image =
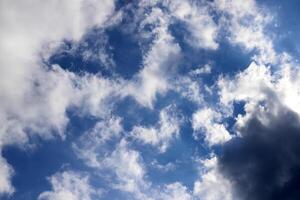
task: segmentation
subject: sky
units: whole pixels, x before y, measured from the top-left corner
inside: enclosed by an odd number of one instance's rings
[[[300,68],[298,57],[300,53],[299,1],[295,0],[117,0],[53,0],[49,1],[35,0],[0,0],[0,200],[296,200],[300,199]]]

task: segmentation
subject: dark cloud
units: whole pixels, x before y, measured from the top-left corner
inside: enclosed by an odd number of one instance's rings
[[[224,145],[223,153],[219,160],[219,166],[222,173],[233,182],[235,188],[238,196],[244,200],[300,200],[300,125],[298,116],[291,111],[285,108],[281,108],[275,116],[269,115],[268,118],[271,122],[267,126],[263,125],[257,117],[253,117],[241,131],[242,137],[233,139]]]

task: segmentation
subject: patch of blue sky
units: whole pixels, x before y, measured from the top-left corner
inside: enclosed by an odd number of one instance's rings
[[[8,163],[14,166],[15,174],[12,180],[12,182],[17,189],[13,197],[14,200],[28,200],[37,199],[38,195],[43,191],[51,189],[47,177],[49,177],[58,171],[66,167],[72,166],[72,168],[76,168],[76,166],[81,165],[77,158],[74,154],[69,144],[64,141],[60,140],[51,140],[49,141],[43,141],[39,142],[38,148],[24,151],[24,150],[17,147],[8,147],[4,148],[2,153],[4,157],[8,160]],[[8,196],[4,196],[0,198],[4,200],[8,199],[12,199]]]
[[[220,75],[220,73],[233,73],[238,70],[242,70],[248,67],[251,61],[251,58],[254,54],[254,52],[248,52],[240,46],[236,45],[233,46],[230,42],[226,40],[226,36],[219,38],[218,42],[219,46],[217,50],[211,49],[205,49],[201,48],[193,47],[190,43],[186,42],[186,37],[190,37],[188,33],[184,24],[179,22],[170,26],[170,30],[172,34],[176,39],[176,42],[180,45],[183,56],[180,62],[180,70],[181,74],[200,67],[204,66],[205,64],[209,64],[213,65],[211,75],[214,76]]]
[[[5,147],[2,151],[3,157],[7,159],[10,165],[14,166],[15,175],[12,180],[13,183],[17,189],[13,196],[13,200],[28,200],[37,199],[40,193],[46,190],[50,190],[51,186],[47,178],[60,171],[67,169],[86,171],[90,170],[75,154],[71,144],[86,131],[92,128],[96,124],[96,119],[89,117],[81,117],[70,111],[68,114],[70,121],[66,129],[66,139],[59,138],[59,137],[54,140],[42,140],[36,137],[31,138],[31,143],[37,145],[25,150],[20,147],[10,146]],[[11,196],[4,196],[0,199],[7,200],[11,200]]]
[[[47,63],[49,66],[56,64],[60,66],[63,69],[73,72],[77,74],[82,75],[86,73],[96,74],[100,74],[105,77],[112,76],[112,71],[113,63],[105,63],[110,61],[101,60],[100,55],[101,53],[103,56],[110,56],[104,54],[109,52],[101,52],[97,51],[104,43],[97,44],[101,46],[91,45],[92,41],[96,43],[97,37],[100,37],[95,35],[91,35],[86,38],[86,40],[81,41],[77,44],[73,43],[69,41],[65,41],[60,50],[53,54],[49,59]],[[94,58],[90,57],[94,55]]]
[[[141,69],[142,65],[142,54],[137,38],[134,37],[133,34],[127,33],[121,28],[116,27],[112,29],[107,31],[106,32],[108,36],[109,43],[111,47],[111,51],[113,59],[116,65],[114,71],[120,76],[126,79],[129,79]]]
[[[300,13],[298,12],[300,8],[300,4],[298,0],[282,1],[278,1],[275,3],[271,0],[258,0],[258,3],[262,6],[267,7],[274,15],[274,22],[271,23],[267,29],[268,33],[272,33],[274,48],[279,52],[286,52],[295,57],[298,57],[300,53],[300,38],[299,40],[300,29],[298,23],[300,17]]]

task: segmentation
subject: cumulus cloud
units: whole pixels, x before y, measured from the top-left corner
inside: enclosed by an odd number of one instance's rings
[[[133,193],[135,195],[139,196],[143,196],[142,191],[148,185],[144,180],[145,172],[145,168],[142,162],[142,159],[139,152],[136,151],[129,148],[127,143],[125,140],[121,140],[119,144],[117,145],[115,150],[111,154],[111,155],[104,158],[103,163],[103,167],[111,170],[115,176],[115,180],[111,182],[114,187],[122,191]]]
[[[10,119],[8,123],[15,121],[19,124],[36,124],[41,118],[40,114],[45,115],[43,122],[47,122],[51,125],[56,126],[61,130],[66,123],[66,119],[64,113],[69,104],[73,92],[71,83],[72,75],[61,70],[56,66],[53,70],[47,71],[41,61],[40,55],[47,49],[47,45],[56,42],[60,42],[65,39],[78,41],[87,30],[93,26],[103,24],[109,15],[113,12],[114,4],[112,1],[103,2],[100,7],[95,1],[77,1],[70,5],[65,1],[56,1],[45,3],[40,1],[30,2],[2,1],[1,12],[1,24],[4,28],[1,34],[1,69],[1,96],[3,119],[6,120]],[[48,107],[47,111],[42,111],[43,107]],[[20,110],[28,108],[28,111],[20,112]],[[21,130],[25,128],[24,126],[19,128]]]
[[[150,7],[146,4],[141,3],[142,6],[152,10],[151,11],[142,21],[140,25],[141,29],[147,25],[154,26],[150,36],[155,38],[150,47],[149,51],[144,55],[143,62],[143,68],[138,72],[130,83],[129,83],[125,93],[130,95],[134,97],[141,105],[153,108],[153,102],[156,98],[156,94],[164,94],[170,87],[170,75],[175,71],[178,64],[177,62],[180,57],[181,50],[178,44],[174,40],[173,36],[169,32],[170,19],[163,11],[163,10],[157,7]],[[142,31],[142,35],[149,34],[148,32]]]
[[[193,198],[191,192],[186,188],[188,187],[183,186],[180,182],[176,182],[174,183],[170,183],[172,184],[165,185],[164,189],[161,193],[160,197],[156,198],[159,200],[167,200],[171,199],[178,200],[192,200]]]
[[[77,156],[83,160],[85,164],[93,168],[93,172],[104,175],[103,179],[108,186],[109,190],[118,190],[129,196],[133,199],[152,200],[157,199],[166,200],[171,198],[184,199],[191,199],[191,193],[185,186],[178,182],[156,186],[147,178],[148,168],[144,162],[141,153],[130,146],[132,146],[129,139],[125,137],[121,137],[123,129],[121,123],[121,119],[117,117],[113,117],[97,123],[94,128],[84,133],[74,145],[74,149]],[[160,127],[162,134],[169,133],[169,131],[175,129],[172,127],[177,125],[175,122],[174,126],[169,120],[173,117],[174,111],[169,106],[161,112]],[[166,166],[163,166],[156,162],[154,162],[152,167],[162,170],[171,170],[175,168],[175,165],[170,163]],[[169,139],[163,138],[162,142],[166,143]],[[157,135],[156,137],[161,137],[163,136]],[[106,175],[102,174],[105,172]]]
[[[1,89],[0,101],[1,146],[8,144],[25,143],[28,141],[28,134],[37,133],[44,138],[49,138],[53,133],[58,133],[62,136],[68,120],[65,114],[66,109],[73,104],[76,97],[76,92],[74,92],[73,75],[56,67],[51,70],[46,69],[42,61],[42,56],[46,57],[61,41],[66,40],[79,41],[86,31],[94,26],[102,26],[105,22],[107,18],[114,10],[114,1],[101,1],[101,5],[96,1],[83,1],[79,0],[71,3],[67,1],[53,1],[49,2],[37,1],[1,1],[0,12],[1,18],[0,23],[3,31],[0,34],[0,91]],[[0,191],[8,191],[8,184],[1,184],[4,188]],[[12,175],[11,173],[7,173],[0,176],[5,177]]]
[[[183,97],[199,105],[200,105],[204,102],[203,95],[204,97],[203,93],[204,91],[202,87],[201,81],[190,76],[184,76],[174,80],[173,88],[172,89],[177,92]]]
[[[232,137],[222,122],[221,123],[222,118],[222,114],[215,111],[210,108],[205,108],[201,110],[199,110],[193,114],[192,123],[193,128],[195,131],[199,131],[203,130],[203,131],[205,135],[205,139],[208,143],[210,145],[221,144],[231,139]],[[197,132],[194,134],[196,138],[197,136]]]
[[[272,112],[274,116],[280,114],[278,105],[282,104],[286,107],[299,114],[299,97],[298,95],[300,90],[298,86],[298,82],[299,70],[292,66],[296,66],[298,64],[293,63],[290,58],[288,59],[283,59],[279,69],[274,73],[272,73],[270,68],[264,65],[260,65],[255,63],[250,64],[250,66],[243,71],[239,73],[238,72],[234,78],[225,77],[221,77],[218,82],[218,85],[220,89],[220,101],[225,109],[232,106],[234,102],[244,102],[245,104],[244,108],[246,115],[238,115],[237,120],[237,126],[241,126],[255,113],[261,113],[270,109],[268,106],[272,105]],[[265,115],[258,116],[262,122],[266,124],[270,121]]]
[[[132,136],[138,140],[146,144],[150,144],[159,148],[160,152],[165,152],[171,141],[171,140],[176,138],[179,136],[180,126],[181,122],[179,117],[176,113],[176,109],[172,106],[169,106],[160,111],[160,118],[158,124],[154,127],[134,126],[132,130]]]
[[[265,63],[276,63],[276,53],[274,49],[272,40],[266,33],[266,29],[268,24],[272,21],[272,17],[262,8],[258,6],[255,0],[249,0],[245,1],[241,0],[215,0],[213,6],[217,11],[217,12],[221,13],[220,25],[224,31],[228,33],[228,38],[230,43],[240,45],[246,49],[247,51],[256,50],[258,51],[253,58],[258,62]]]
[[[209,13],[208,9],[209,7],[203,3],[199,5],[194,2],[186,0],[182,1],[175,0],[177,1],[166,1],[168,6],[170,10],[171,15],[176,19],[182,22],[186,25],[189,35],[185,38],[189,44],[195,47],[199,48],[210,49],[214,50],[218,48],[218,44],[216,40],[218,33],[218,26],[213,19],[212,15]]]
[[[14,171],[10,165],[8,165],[8,164],[4,158],[0,157],[0,175],[1,173],[0,180],[0,196],[1,198],[1,193],[12,194],[14,191],[15,190],[10,181],[11,176],[13,175]]]
[[[105,148],[105,154],[101,153],[100,154],[101,150],[97,149],[98,157],[97,157],[99,165],[90,165],[95,168],[95,172],[101,173],[104,172],[110,178],[106,178],[106,182],[108,185],[110,190],[114,189],[120,191],[130,199],[145,200],[167,200],[171,198],[179,199],[183,199],[190,200],[192,196],[191,192],[185,186],[178,182],[176,182],[159,186],[154,185],[147,177],[147,169],[148,169],[143,160],[140,152],[131,148],[129,142],[122,138],[119,142],[117,142],[112,150],[108,150],[108,148]],[[100,144],[99,147],[104,145],[106,144]],[[159,164],[155,163],[156,167]],[[91,164],[88,161],[87,164]],[[87,138],[84,140],[88,140]]]
[[[210,74],[212,69],[212,66],[209,64],[205,64],[205,65],[194,70],[190,72],[190,74],[195,76],[205,74]]]
[[[83,174],[71,171],[65,171],[61,173],[58,173],[50,177],[49,180],[52,186],[52,190],[50,191],[46,191],[42,193],[39,195],[38,200],[90,200],[94,199],[95,195],[99,198],[101,194],[101,191],[94,188],[90,185],[88,176]]]
[[[102,121],[97,122],[95,126],[90,130],[86,132],[73,144],[73,148],[76,154],[80,159],[84,160],[87,165],[93,167],[100,167],[102,163],[101,162],[103,156],[107,153],[108,147],[107,143],[114,140],[119,139],[123,130],[121,122],[121,118],[112,116],[111,118],[105,119]]]
[[[234,196],[233,187],[231,182],[225,178],[221,171],[218,168],[218,160],[216,156],[211,156],[213,157],[203,160],[201,160],[200,163],[201,166],[200,175],[199,179],[194,183],[193,195],[194,195],[196,199],[219,200],[230,200],[235,199]]]

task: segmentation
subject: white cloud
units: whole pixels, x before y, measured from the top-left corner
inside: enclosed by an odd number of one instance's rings
[[[264,65],[260,66],[255,63],[251,63],[247,69],[242,72],[237,74],[234,79],[230,78],[230,80],[225,78],[221,78],[218,83],[221,90],[220,93],[220,99],[223,104],[227,104],[234,100],[240,101],[238,100],[245,100],[256,99],[256,101],[262,100],[266,96],[261,92],[268,88],[272,87],[272,78],[271,73],[269,68]]]
[[[174,16],[178,20],[182,21],[186,25],[189,35],[185,39],[193,46],[199,48],[210,49],[214,50],[218,48],[218,44],[216,40],[218,32],[218,25],[214,21],[211,14],[208,11],[208,6],[202,5],[197,5],[195,2],[191,4],[191,1],[186,0],[184,1],[180,0],[172,1],[166,1],[170,10],[170,14]]]
[[[255,0],[218,0],[213,3],[216,10],[221,14],[220,25],[225,31],[229,33],[229,38],[228,38],[231,43],[240,45],[248,51],[254,50],[258,50],[258,53],[254,56],[254,60],[258,62],[265,63],[276,63],[276,55],[271,38],[266,34],[266,26],[270,23],[272,19],[268,13],[268,11],[264,10],[258,6]]]
[[[59,42],[65,39],[78,41],[86,31],[93,26],[103,24],[109,15],[113,12],[114,4],[112,1],[102,1],[101,6],[95,1],[82,1],[78,0],[70,4],[66,1],[53,1],[45,3],[41,1],[30,2],[26,1],[19,2],[15,1],[1,1],[1,19],[0,23],[3,28],[0,39],[0,48],[1,56],[0,62],[1,112],[1,124],[7,124],[12,126],[6,128],[15,128],[10,132],[21,132],[28,128],[34,131],[44,132],[43,129],[54,128],[61,132],[68,121],[65,115],[65,111],[75,98],[72,80],[75,76],[70,73],[66,72],[55,66],[53,70],[46,70],[41,61],[40,55],[47,50],[47,45],[55,42]]]
[[[184,199],[190,199],[191,195],[186,187],[179,183],[172,183],[160,186],[153,185],[147,178],[147,167],[143,161],[141,153],[131,148],[129,141],[124,138],[120,137],[120,132],[122,129],[120,126],[120,118],[112,118],[110,120],[97,124],[94,129],[84,134],[75,145],[75,151],[79,157],[83,159],[87,165],[93,167],[93,173],[99,174],[105,178],[101,179],[106,182],[109,189],[113,189],[121,191],[130,196],[131,199],[146,200],[153,200],[157,199],[162,200],[167,200],[171,198]],[[163,167],[156,162],[151,165],[158,168]],[[175,166],[169,163],[167,166],[171,171]],[[169,118],[165,115],[163,120],[168,120],[164,118],[165,117]]]
[[[234,78],[230,78],[230,80],[226,78],[221,78],[218,83],[220,90],[220,101],[225,109],[226,106],[228,110],[233,109],[232,107],[234,102],[245,102],[244,110],[246,114],[244,115],[238,115],[237,119],[236,126],[242,126],[250,119],[253,114],[259,115],[266,109],[261,105],[266,99],[268,102],[269,95],[271,91],[274,91],[274,83],[275,79],[271,74],[270,69],[263,65],[262,66],[252,63],[249,67],[242,72],[238,73]],[[267,123],[266,119],[264,119],[262,114],[259,118],[265,123]]]
[[[0,196],[1,198],[1,193],[12,194],[14,191],[15,190],[12,185],[10,181],[10,179],[14,172],[11,166],[9,165],[8,164],[5,159],[0,156]]]
[[[74,151],[75,151],[78,157],[85,161],[85,163],[89,166],[98,168],[101,167],[102,162],[101,161],[103,156],[108,153],[106,149],[107,147],[106,143],[113,140],[120,138],[123,128],[121,122],[121,118],[112,116],[112,117],[96,123],[96,125],[90,130],[86,132],[79,138],[77,142],[73,144]]]
[[[71,171],[66,171],[64,172],[55,174],[49,178],[50,181],[52,186],[52,190],[50,191],[46,191],[40,194],[38,198],[38,200],[92,200],[94,195],[97,195],[98,199],[100,197],[101,193],[98,189],[98,191],[90,185],[89,181],[89,177],[86,175]]]
[[[226,179],[223,176],[219,171],[218,168],[218,163],[217,158],[214,156],[208,159],[204,160],[203,160],[199,163],[202,165],[200,175],[200,179],[195,182],[194,187],[193,194],[197,199],[212,200],[230,200],[234,199],[233,196],[232,184]]]
[[[143,67],[128,85],[124,95],[132,95],[141,105],[153,108],[153,102],[156,98],[156,93],[164,94],[170,87],[169,82],[170,76],[175,69],[177,65],[178,58],[180,57],[180,49],[179,45],[175,42],[173,37],[169,32],[168,28],[170,21],[167,15],[159,8],[155,7],[156,8],[152,8],[151,13],[146,15],[146,18],[142,21],[140,26],[143,27],[147,25],[151,25],[155,27],[151,32],[151,36],[155,38],[148,52],[144,56]],[[147,34],[149,33],[141,32],[141,34]]]
[[[156,160],[155,160],[151,162],[150,165],[151,168],[165,172],[172,171],[176,168],[176,164],[172,162],[170,162],[166,164],[161,164]]]
[[[1,134],[0,139],[1,147],[8,144],[23,144],[28,142],[29,135],[37,133],[44,138],[51,138],[53,133],[58,133],[64,138],[64,129],[68,121],[68,119],[65,114],[67,108],[76,103],[77,95],[74,85],[75,76],[71,73],[61,70],[58,66],[49,71],[43,64],[42,57],[48,57],[63,40],[68,40],[79,41],[86,31],[94,26],[103,26],[109,15],[113,14],[114,8],[114,2],[109,0],[100,2],[92,0],[85,1],[77,0],[71,3],[67,0],[61,1],[56,0],[52,1],[25,1],[5,0],[0,2],[0,24],[2,30],[0,34],[0,103],[0,118]],[[9,183],[0,185],[0,191],[13,191],[8,187]],[[8,180],[11,173],[5,173],[0,177],[8,177],[4,180]]]
[[[157,196],[156,199],[161,200],[191,200],[193,199],[192,196],[191,192],[189,191],[187,187],[183,186],[180,182],[176,182],[169,184],[165,185],[163,190],[161,192],[160,190],[160,195]]]
[[[241,72],[236,74],[234,78],[224,77],[219,79],[218,85],[220,89],[220,101],[225,109],[232,106],[234,102],[244,102],[245,115],[238,115],[236,126],[241,127],[254,115],[265,125],[269,124],[268,113],[272,114],[272,116],[276,116],[280,114],[280,109],[283,105],[300,115],[300,111],[299,106],[300,106],[299,95],[300,91],[299,84],[300,71],[295,67],[296,64],[292,62],[289,56],[286,55],[281,58],[281,63],[278,69],[272,73],[270,68],[264,65],[259,65],[255,63],[250,64],[248,68]]]
[[[210,145],[221,144],[231,139],[232,137],[226,129],[226,128],[222,123],[221,121],[222,117],[221,113],[219,113],[209,108],[205,108],[200,110],[193,114],[192,123],[192,124],[194,131],[204,130],[203,131],[205,134],[205,139],[208,143]],[[195,136],[197,137],[197,132]]]
[[[102,167],[112,170],[112,171],[116,177],[112,183],[113,187],[123,191],[133,193],[139,196],[143,188],[147,187],[147,183],[144,180],[145,173],[145,168],[142,161],[140,154],[136,151],[128,148],[128,144],[125,140],[121,140],[121,142],[117,145],[115,150],[109,156],[105,157],[102,163]]]
[[[80,158],[97,173],[102,174],[103,172],[110,177],[108,180],[102,179],[107,182],[110,189],[115,189],[132,195],[138,199],[144,199],[145,196],[144,191],[148,186],[148,182],[144,180],[146,172],[146,170],[139,152],[130,148],[128,142],[120,136],[123,129],[121,125],[121,119],[117,117],[113,117],[102,122],[98,122],[92,130],[85,132],[73,146],[76,154]]]
[[[97,75],[93,75],[87,74],[86,76],[77,78],[77,86],[79,94],[79,100],[78,107],[80,111],[78,114],[82,113],[83,114],[87,114],[101,118],[105,118],[110,117],[110,112],[113,106],[114,102],[121,98],[124,82],[121,80],[116,79],[114,80],[102,77]]]
[[[181,76],[183,77],[179,77],[175,80],[174,81],[173,87],[172,89],[179,93],[182,96],[186,98],[191,101],[200,105],[204,102],[203,97],[203,91],[201,87],[202,85],[201,80],[197,79],[195,80],[189,76]]]
[[[194,76],[205,74],[210,74],[212,69],[212,66],[209,64],[205,64],[205,65],[194,70],[189,73],[192,75],[196,75]]]
[[[160,111],[160,117],[159,121],[157,125],[153,127],[152,126],[148,127],[140,126],[134,126],[132,130],[132,136],[138,140],[146,144],[150,144],[159,148],[160,152],[165,152],[168,147],[170,142],[175,138],[179,137],[180,125],[181,123],[179,117],[176,113],[176,109],[172,106],[169,106]]]

